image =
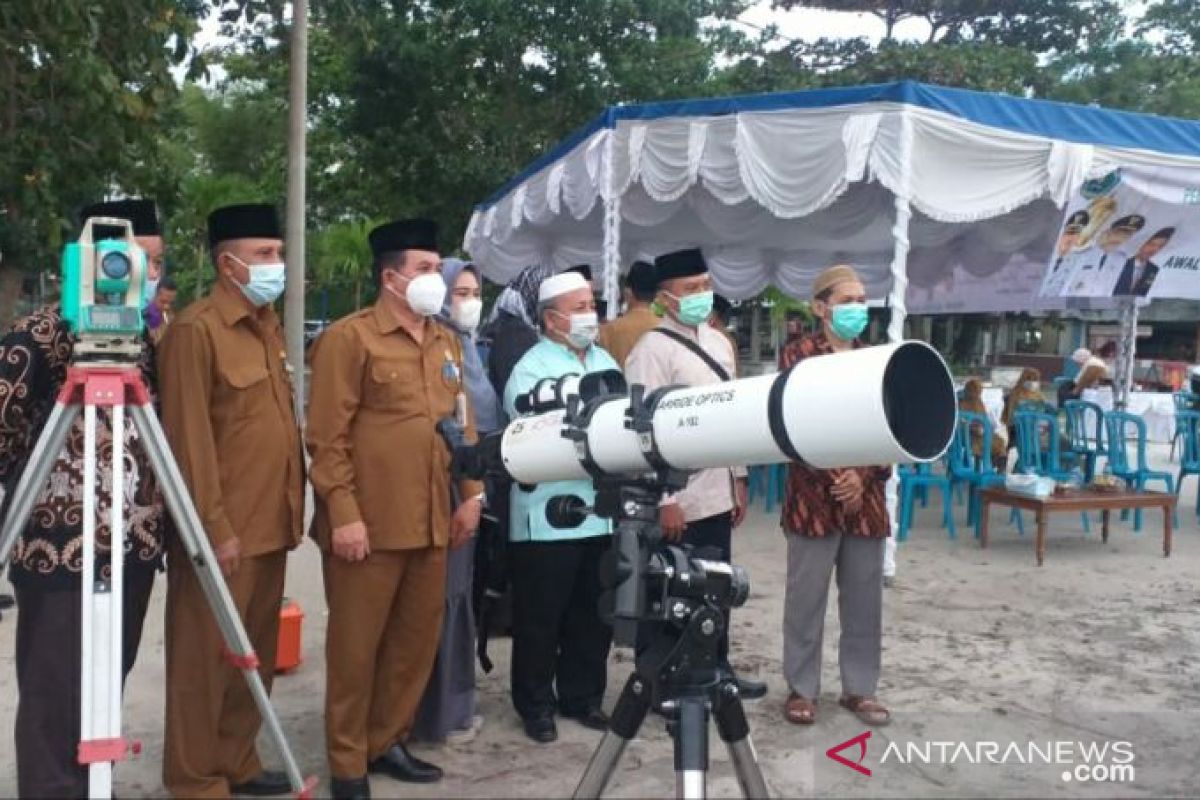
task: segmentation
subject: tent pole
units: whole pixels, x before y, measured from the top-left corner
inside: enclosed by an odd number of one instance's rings
[[[892,231],[894,243],[893,257],[890,270],[891,285],[887,302],[891,312],[887,332],[889,342],[898,342],[904,340],[904,330],[907,313],[906,298],[908,282],[907,273],[907,262],[910,246],[909,236],[912,212],[910,199],[912,176],[913,124],[905,105],[899,112],[901,164],[900,184],[894,191],[895,220]],[[893,577],[896,571],[894,552],[896,544],[894,534],[897,529],[899,480],[897,471],[894,467],[886,486],[886,501],[892,535],[885,542],[884,577]]]
[[[1122,300],[1120,315],[1121,324],[1117,360],[1115,367],[1114,394],[1114,407],[1120,410],[1126,410],[1132,388],[1138,323],[1138,309],[1135,298],[1131,297]]]
[[[621,266],[620,259],[620,196],[617,190],[614,163],[614,150],[615,128],[610,128],[607,132],[603,154],[606,192],[604,197],[602,295],[606,303],[606,318],[611,321],[618,316],[620,309],[620,298],[619,279]]]

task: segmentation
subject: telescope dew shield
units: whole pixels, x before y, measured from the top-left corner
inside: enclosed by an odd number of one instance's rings
[[[661,394],[652,410],[653,445],[664,462],[682,471],[801,460],[821,469],[934,461],[943,454],[951,440],[958,410],[950,371],[936,350],[922,342],[905,342],[807,359],[786,372],[699,387],[672,389]],[[559,411],[513,422],[503,435],[502,450],[505,467],[515,480],[527,484],[589,478],[576,443],[562,436],[567,413]],[[653,471],[636,433],[627,426],[630,400],[625,398],[598,401],[587,416],[586,443],[593,462],[607,475],[635,475]]]

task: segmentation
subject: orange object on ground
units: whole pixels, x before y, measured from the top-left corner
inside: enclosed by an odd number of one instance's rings
[[[302,625],[304,616],[302,608],[294,601],[284,597],[281,609],[275,669],[276,673],[284,673],[294,670],[302,661]]]

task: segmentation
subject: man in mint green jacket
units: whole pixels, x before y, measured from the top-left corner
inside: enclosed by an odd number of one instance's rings
[[[591,482],[574,480],[512,487],[510,564],[512,569],[513,631],[511,686],[514,706],[522,719],[527,736],[540,743],[556,740],[555,711],[597,731],[607,728],[608,718],[601,709],[606,683],[607,659],[612,637],[611,627],[600,618],[597,606],[600,594],[599,561],[610,545],[611,524],[592,515],[574,528],[555,528],[546,519],[546,503],[554,496],[575,495],[591,506],[596,496]],[[510,418],[517,417],[515,402],[542,379],[620,369],[612,357],[594,343],[599,329],[593,293],[587,281],[576,272],[564,272],[544,280],[539,291],[538,318],[543,337],[516,365],[504,391],[504,407]]]

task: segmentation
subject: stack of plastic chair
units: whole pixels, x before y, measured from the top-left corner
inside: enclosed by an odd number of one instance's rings
[[[987,415],[960,411],[954,437],[948,452],[947,465],[949,476],[953,484],[968,486],[968,524],[974,525],[976,538],[980,537],[982,518],[980,512],[979,489],[1005,485],[1005,476],[995,470],[991,460],[993,432],[991,421]],[[981,456],[975,456],[971,442],[971,432],[975,428],[981,432]],[[1014,508],[1010,517],[1023,536],[1023,522],[1018,510]]]
[[[1180,423],[1180,413],[1200,410],[1200,396],[1188,391],[1180,391],[1173,394],[1175,417],[1175,430],[1172,437],[1169,459],[1173,461],[1175,457],[1176,445],[1180,441],[1182,429]]]
[[[943,474],[935,473],[931,465],[924,463],[913,466],[904,465],[899,469],[900,489],[900,505],[897,541],[905,541],[912,523],[914,500],[918,490],[928,491],[931,487],[940,489],[943,500],[943,527],[947,527],[951,540],[957,537],[952,511],[952,486],[949,472]]]
[[[1108,461],[1107,472],[1124,480],[1130,488],[1143,492],[1149,482],[1162,482],[1170,493],[1175,493],[1175,481],[1169,472],[1151,470],[1148,465],[1146,452],[1147,438],[1146,422],[1139,416],[1125,412],[1112,411],[1105,415],[1107,449],[1106,454]],[[1140,531],[1142,512],[1140,508],[1135,511],[1134,531]],[[1136,461],[1130,462],[1128,455],[1128,447],[1131,441],[1136,445]]]
[[[1081,477],[1078,472],[1064,465],[1060,452],[1058,419],[1056,415],[1026,411],[1013,415],[1017,434],[1018,468],[1020,472],[1052,479],[1058,482],[1073,482]],[[1090,522],[1086,512],[1080,512],[1085,532],[1090,532]]]
[[[1183,443],[1180,461],[1180,468],[1176,484],[1176,492],[1181,494],[1185,478],[1190,475],[1200,476],[1200,411],[1176,411],[1176,434]],[[1200,483],[1198,483],[1197,492],[1197,516],[1200,520]]]
[[[1079,400],[1068,400],[1065,404],[1067,431],[1070,449],[1082,463],[1085,482],[1090,483],[1094,478],[1099,457],[1104,454],[1103,444],[1104,412],[1100,406],[1092,402]]]

